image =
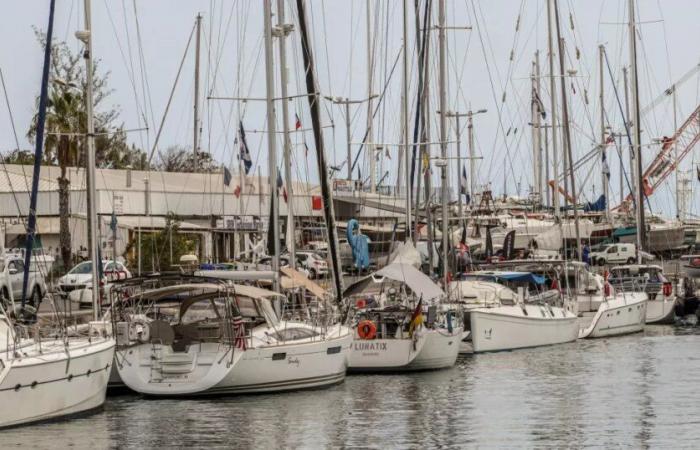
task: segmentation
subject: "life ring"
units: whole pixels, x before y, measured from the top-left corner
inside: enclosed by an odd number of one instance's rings
[[[358,299],[355,304],[355,307],[358,309],[362,309],[366,308],[367,303],[365,299]]]
[[[357,328],[359,337],[365,340],[370,340],[375,338],[377,329],[375,324],[370,320],[364,320],[359,323]]]

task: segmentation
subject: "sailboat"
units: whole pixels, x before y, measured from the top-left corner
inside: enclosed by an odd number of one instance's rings
[[[113,339],[98,335],[74,338],[60,332],[44,339],[38,331],[32,338],[19,321],[24,311],[28,273],[25,273],[21,309],[11,312],[0,309],[0,372],[0,427],[15,426],[44,420],[61,418],[89,411],[101,407],[105,400],[108,379],[114,353],[115,343]],[[34,169],[29,212],[27,244],[25,255],[25,267],[29,268],[36,223],[37,194],[43,149],[43,139],[47,102],[47,98],[55,0],[51,0],[38,117]],[[90,30],[90,1],[86,0],[85,6],[86,28]],[[89,50],[91,43],[87,30],[87,45]],[[92,73],[88,57],[88,74]],[[90,117],[87,124],[90,133]],[[92,86],[89,78],[87,86]],[[86,101],[91,102],[91,94]],[[93,248],[97,248],[94,240]]]

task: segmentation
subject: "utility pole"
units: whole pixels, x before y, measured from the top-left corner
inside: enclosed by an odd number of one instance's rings
[[[273,55],[271,14],[271,0],[264,0],[264,39],[265,61],[266,85],[267,126],[268,130],[267,136],[269,169],[268,173],[272,215],[272,223],[268,224],[273,228],[273,241],[272,269],[274,273],[273,290],[279,292],[280,286],[280,276],[279,272],[280,266],[279,221],[279,202],[277,186],[277,173],[278,175],[276,148],[276,120],[274,106],[274,95]]]
[[[376,193],[376,152],[374,144],[373,129],[373,103],[372,99],[373,81],[373,63],[371,22],[371,0],[366,0],[366,21],[367,31],[366,35],[367,51],[367,96],[368,100],[367,117],[367,133],[366,144],[370,160],[370,193]]]
[[[197,172],[199,168],[198,162],[199,140],[199,95],[200,73],[200,58],[201,36],[201,21],[202,17],[199,13],[196,18],[196,36],[195,59],[194,90],[194,111],[193,134],[193,161],[194,171]]]
[[[398,152],[403,156],[405,191],[405,219],[406,225],[405,242],[410,242],[412,239],[412,222],[411,218],[412,192],[410,184],[410,177],[409,166],[410,162],[409,151],[409,122],[408,99],[408,85],[409,87],[408,71],[408,0],[403,0],[403,58],[402,65],[403,72],[402,113],[403,135],[403,152]]]
[[[606,152],[605,112],[604,93],[604,69],[605,47],[601,44],[599,47],[599,67],[600,89],[600,135],[601,157],[601,163],[605,157],[606,158],[607,168],[603,167],[602,174],[602,180],[603,194],[605,198],[606,206],[605,214],[608,221],[610,221],[610,208],[609,185],[609,178],[610,174],[609,167],[609,163],[607,163]]]
[[[551,121],[553,177],[555,184],[552,194],[555,217],[560,218],[560,209],[558,185],[559,181],[559,159],[558,148],[557,123],[556,82],[554,72],[554,49],[551,2],[554,0],[547,0],[548,47],[548,57],[549,69]]]
[[[281,83],[282,110],[283,122],[283,147],[284,155],[285,177],[287,186],[287,228],[289,232],[287,247],[290,254],[289,262],[289,266],[294,269],[296,264],[296,255],[295,228],[294,197],[291,167],[291,141],[289,137],[289,118],[288,97],[287,87],[288,83],[287,76],[286,47],[286,38],[293,30],[293,24],[285,24],[285,11],[284,0],[277,0],[277,16],[278,24],[274,31],[275,36],[279,38],[280,77]]]
[[[76,33],[77,38],[82,41],[85,47],[83,54],[86,66],[86,122],[87,133],[86,137],[87,143],[87,186],[89,214],[88,221],[92,268],[91,268],[93,319],[98,320],[101,314],[100,307],[100,280],[99,275],[101,262],[99,253],[98,230],[96,203],[96,168],[94,135],[93,94],[93,65],[91,23],[91,0],[84,0],[84,21],[85,29]]]
[[[637,201],[637,234],[638,252],[637,257],[638,263],[642,263],[641,252],[646,246],[646,236],[644,206],[644,189],[642,177],[641,131],[638,77],[637,65],[635,0],[628,0],[630,59],[631,74],[634,123],[635,127],[633,135],[633,150],[636,160],[637,178],[637,187],[636,191]]]
[[[447,287],[448,279],[448,255],[449,239],[448,232],[449,228],[448,223],[448,202],[447,198],[448,194],[447,177],[447,143],[448,139],[447,132],[446,112],[448,111],[446,92],[446,48],[445,29],[446,25],[445,8],[445,0],[439,0],[438,15],[439,65],[439,77],[438,81],[439,89],[440,113],[440,144],[442,163],[441,171],[442,223],[442,272],[444,287]]]

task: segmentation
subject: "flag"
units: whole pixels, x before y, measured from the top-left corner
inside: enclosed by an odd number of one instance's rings
[[[233,317],[232,321],[234,336],[234,347],[245,351],[247,346],[246,347],[245,327],[243,319],[239,314]]]
[[[507,233],[504,239],[503,246],[503,255],[506,260],[510,260],[514,258],[515,254],[514,253],[514,248],[515,230],[511,230],[511,231]]]
[[[303,144],[304,145],[305,153],[305,157],[308,158],[308,153],[309,151],[308,146],[305,141]]]
[[[239,199],[241,192],[241,186],[239,185],[237,185],[234,190],[234,192],[233,192],[237,199],[238,197]]]
[[[282,193],[285,203],[289,202],[288,201],[288,196],[286,188],[284,185],[281,175],[280,171],[278,169],[277,178],[277,186],[278,192],[281,187],[282,189]]]
[[[239,123],[239,139],[240,151],[240,157],[243,162],[246,176],[249,173],[252,166],[252,161],[246,139],[242,119]]]
[[[614,135],[610,135],[606,138],[605,143],[606,145],[615,143],[615,137]]]
[[[602,173],[607,177],[605,178],[610,179],[610,169],[607,160],[606,153],[604,150],[602,153]]]
[[[223,182],[225,186],[229,187],[232,179],[232,175],[230,171],[227,167],[224,167],[223,170]]]
[[[298,114],[295,113],[295,130],[298,130],[302,128],[302,124],[300,119],[298,115]]]
[[[424,322],[424,319],[422,311],[422,297],[418,303],[412,315],[409,327],[409,335],[412,336],[415,329]]]
[[[466,169],[464,165],[463,167],[462,174],[460,182],[460,194],[468,196],[469,194],[467,187],[467,182],[468,182],[467,178]]]
[[[698,181],[700,181],[700,167],[696,167],[696,173]]]

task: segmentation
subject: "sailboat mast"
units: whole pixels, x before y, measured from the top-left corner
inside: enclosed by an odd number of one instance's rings
[[[376,151],[374,143],[373,128],[373,97],[372,93],[373,87],[373,63],[371,22],[371,0],[366,0],[366,18],[367,70],[367,96],[368,100],[367,107],[367,131],[366,144],[370,160],[370,192],[375,194],[377,185],[376,174]]]
[[[633,145],[633,150],[636,160],[637,189],[635,193],[637,198],[636,207],[637,221],[637,241],[638,251],[637,258],[639,263],[641,263],[641,250],[643,250],[646,244],[645,234],[644,195],[644,186],[642,178],[641,131],[638,78],[637,63],[635,9],[634,0],[628,0],[629,28],[630,57],[632,98],[634,131],[632,135]]]
[[[199,109],[200,63],[201,30],[201,23],[202,17],[199,13],[196,18],[196,35],[194,81],[194,104],[193,127],[193,163],[194,171],[197,172],[199,167],[198,150],[199,152]]]
[[[402,105],[403,141],[404,170],[405,190],[405,216],[406,228],[405,241],[408,242],[412,240],[412,227],[411,214],[412,194],[411,179],[409,169],[410,160],[409,151],[409,123],[408,100],[409,83],[408,72],[408,0],[403,0],[403,82]]]
[[[280,266],[279,221],[279,202],[277,184],[277,177],[278,173],[277,164],[276,135],[276,122],[274,106],[274,78],[271,14],[271,0],[264,0],[264,45],[265,57],[266,91],[268,162],[268,172],[271,206],[271,220],[268,226],[273,228],[272,236],[273,240],[272,246],[267,246],[273,250],[272,259],[272,269],[274,273],[274,290],[279,292],[280,284],[280,276],[279,272]]]
[[[574,222],[578,258],[582,257],[582,249],[580,236],[578,210],[577,205],[578,200],[575,183],[575,176],[573,164],[568,107],[566,91],[566,85],[564,81],[565,71],[565,60],[564,56],[565,48],[564,40],[560,35],[560,26],[558,4],[558,0],[554,0],[554,9],[557,35],[559,42],[559,52],[560,84],[562,100],[562,114],[565,160],[569,164],[565,169],[565,173],[569,172],[572,201],[574,216]]]
[[[558,141],[557,118],[556,83],[554,71],[554,42],[551,5],[552,0],[547,0],[547,6],[548,42],[548,54],[550,93],[551,125],[552,144],[553,178],[555,184],[552,190],[552,197],[555,216],[558,218],[560,217],[560,209],[558,185],[559,181],[559,162]]]
[[[27,239],[24,258],[24,263],[25,269],[23,276],[21,306],[23,311],[26,302],[30,263],[33,249],[34,237],[36,229],[36,214],[41,163],[43,156],[44,135],[46,112],[48,101],[48,90],[49,76],[51,61],[51,52],[55,7],[55,0],[50,0],[49,20],[47,29],[39,103],[39,107],[36,128],[34,162],[33,169],[32,186],[27,227]]]
[[[599,46],[599,66],[600,88],[600,134],[601,156],[601,162],[606,156],[606,138],[605,125],[604,80],[604,69],[605,47],[602,45]],[[606,204],[605,215],[607,220],[610,220],[610,206],[609,189],[609,178],[610,174],[608,165],[608,168],[603,167],[602,174],[602,179],[603,193]]]
[[[306,22],[305,4],[304,0],[296,0],[297,7],[306,85],[317,155],[317,160],[321,191],[323,199],[323,210],[328,234],[329,254],[331,260],[337,301],[341,302],[343,291],[342,271],[340,265],[340,257],[338,249],[338,243],[333,206],[333,199],[328,180],[328,169],[325,157],[325,151],[321,123],[319,102],[320,98],[317,88],[312,50]]]
[[[441,172],[441,194],[442,230],[442,274],[445,287],[447,286],[448,278],[448,246],[449,242],[448,235],[448,202],[447,161],[447,144],[448,138],[447,134],[446,113],[448,110],[446,92],[446,46],[445,31],[446,27],[445,8],[445,0],[440,0],[438,8],[438,17],[439,63],[439,78],[438,82],[439,86],[440,111],[439,115],[440,119],[440,143],[442,163]]]
[[[101,262],[99,256],[97,212],[96,207],[96,168],[94,136],[93,91],[93,70],[91,24],[91,0],[84,0],[84,16],[85,30],[78,33],[78,38],[82,40],[85,46],[84,56],[86,67],[86,95],[87,137],[87,189],[88,207],[90,211],[88,218],[88,223],[92,265],[91,275],[92,283],[91,289],[94,321],[100,318],[100,282],[99,275]]]
[[[286,57],[286,38],[288,34],[292,30],[292,26],[285,23],[285,11],[284,0],[277,0],[277,15],[278,23],[276,32],[279,39],[280,72],[283,122],[283,147],[284,165],[287,195],[287,228],[289,231],[289,236],[287,240],[287,248],[290,254],[289,266],[295,269],[296,261],[296,249],[295,234],[293,188],[291,166],[291,141],[289,137],[289,120],[288,93],[287,89],[288,85],[287,75],[288,71]]]

